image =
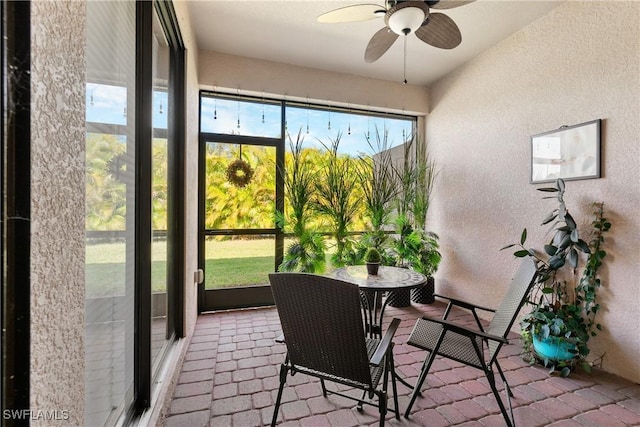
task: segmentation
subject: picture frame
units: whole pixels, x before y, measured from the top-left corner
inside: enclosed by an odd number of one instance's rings
[[[530,184],[553,182],[559,178],[566,180],[576,180],[600,178],[601,174],[601,118],[591,121],[571,126],[563,126],[559,129],[531,136],[531,157]]]

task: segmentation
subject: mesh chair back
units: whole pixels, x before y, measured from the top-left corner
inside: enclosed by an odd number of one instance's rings
[[[505,296],[496,311],[486,331],[487,333],[506,338],[521,308],[524,303],[535,280],[537,273],[536,264],[531,258],[525,258],[514,276]],[[490,340],[488,345],[490,360],[493,360],[497,351],[500,347],[500,344]]]
[[[358,287],[342,281],[326,277],[302,273],[275,273],[269,275],[272,291],[280,319],[290,361],[295,368],[302,370],[309,370],[365,387],[372,387],[372,382],[360,309],[360,297]]]

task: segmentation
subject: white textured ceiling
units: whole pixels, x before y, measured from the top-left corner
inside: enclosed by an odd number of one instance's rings
[[[364,62],[364,51],[372,35],[385,25],[382,18],[363,22],[332,24],[317,23],[316,19],[320,14],[341,7],[362,3],[376,3],[383,5],[385,1],[302,1],[298,0],[278,1],[250,0],[190,0],[189,7],[191,20],[198,43],[201,49],[330,71],[346,73],[392,81],[403,81],[403,46],[401,37],[376,63],[368,64]],[[462,43],[453,50],[442,50],[423,43],[413,34],[407,39],[407,78],[410,84],[428,85],[547,13],[562,2],[557,1],[491,0],[478,0],[473,3],[453,9],[437,11],[449,15],[458,25],[462,34]]]

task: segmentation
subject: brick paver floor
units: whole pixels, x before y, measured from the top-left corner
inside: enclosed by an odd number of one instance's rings
[[[285,355],[285,346],[274,343],[274,338],[281,333],[276,308],[263,308],[203,314],[199,317],[166,418],[163,422],[165,427],[183,426],[242,427],[269,425],[278,386],[278,369]],[[640,426],[640,385],[598,370],[590,374],[575,372],[567,379],[548,375],[544,367],[527,365],[520,357],[521,347],[518,336],[514,334],[510,344],[502,349],[500,363],[514,392],[513,404],[516,425],[522,427],[545,426]],[[396,420],[390,413],[386,420],[389,426],[505,426],[504,421],[482,372],[448,360],[436,359],[426,380],[422,395],[416,401],[409,419]],[[323,397],[318,380],[300,374],[288,377],[278,417],[280,426],[348,426],[378,425],[377,408],[366,406],[362,412],[357,411],[353,402],[337,396]],[[387,307],[385,318],[399,317],[402,321],[395,338],[394,354],[397,372],[411,383],[415,381],[426,353],[405,344],[417,317],[424,315],[440,317],[445,305],[436,303],[429,305],[414,304],[406,308]],[[398,383],[400,409],[406,408],[411,390]],[[459,322],[471,323],[472,319],[464,313],[453,312],[450,318]]]

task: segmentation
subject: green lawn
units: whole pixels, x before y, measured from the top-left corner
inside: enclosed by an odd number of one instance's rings
[[[85,276],[87,284],[87,297],[92,298],[125,294],[124,289],[126,271],[125,256],[126,247],[124,243],[101,243],[99,244],[87,244],[85,254]],[[166,288],[166,242],[154,242],[152,246],[152,292],[164,292]],[[133,276],[129,282],[133,282]]]
[[[205,275],[206,289],[262,284],[268,284],[268,273],[275,271],[274,238],[269,239],[229,240],[222,241],[207,240],[205,246]],[[86,279],[88,284],[87,297],[98,297],[124,294],[125,272],[125,243],[102,243],[86,245]],[[166,242],[154,242],[152,249],[152,291],[161,292],[165,291],[166,271]]]
[[[275,271],[275,239],[269,239],[229,240],[219,241],[211,239],[205,242],[205,284],[206,289],[252,285],[263,285],[268,283],[268,273]]]

